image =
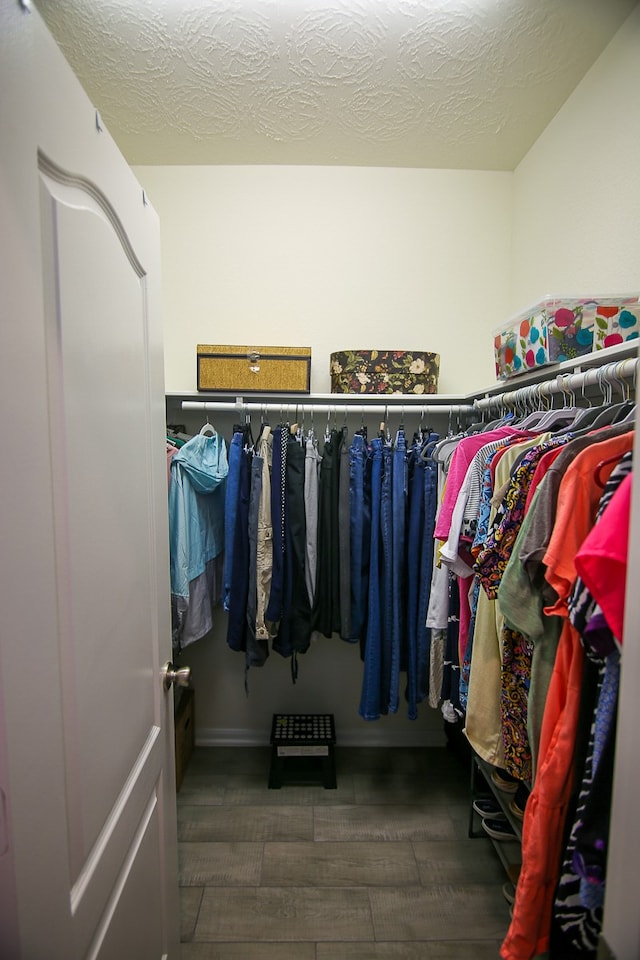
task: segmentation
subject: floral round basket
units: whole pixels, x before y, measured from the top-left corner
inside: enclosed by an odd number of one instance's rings
[[[402,350],[345,350],[331,353],[330,358],[331,389],[332,393],[367,394],[437,394],[440,355],[430,352]]]

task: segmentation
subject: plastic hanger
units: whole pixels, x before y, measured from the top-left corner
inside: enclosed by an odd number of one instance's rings
[[[253,435],[251,417],[251,412],[245,412],[243,430],[243,434],[245,450],[255,451],[255,443]]]
[[[602,411],[599,407],[590,406],[586,408],[580,408],[580,411],[573,422],[571,426],[572,431],[580,430],[590,428]]]
[[[583,380],[582,387],[582,398],[586,403],[587,407],[581,407],[572,425],[573,430],[577,430],[590,425],[595,420],[598,415],[598,408],[593,406],[590,400],[586,395],[585,390],[585,385]]]
[[[618,372],[622,369],[622,363],[615,366],[613,377],[621,389],[622,399],[622,403],[613,421],[614,424],[631,423],[635,422],[635,416],[636,404],[631,398],[631,389],[629,385]],[[634,390],[635,388],[635,367],[634,369]]]
[[[511,425],[519,427],[528,418],[540,412],[533,407],[533,401],[537,393],[531,386],[517,390],[513,396],[513,407],[512,412]]]
[[[580,408],[576,407],[566,407],[549,411],[535,426],[536,431],[546,432],[558,427],[565,427],[573,424]]]
[[[480,415],[481,417],[480,421],[471,424],[467,426],[466,431],[467,435],[471,435],[480,432],[484,429],[485,425],[484,414],[483,410]]]
[[[623,418],[622,416],[621,420],[618,416],[614,422],[617,424],[629,424],[631,428],[635,422],[636,418],[636,403],[629,401],[630,405],[630,409]]]
[[[530,417],[525,418],[519,425],[521,429],[534,429],[541,432],[554,430],[559,427],[566,427],[572,425],[580,411],[576,404],[575,392],[568,387],[569,377],[557,376],[556,383],[565,398],[565,404],[559,408],[552,407],[541,415],[537,413]],[[538,394],[542,400],[544,393],[544,384],[539,384]]]
[[[547,385],[543,383],[537,384],[531,387],[527,396],[527,401],[533,403],[533,399],[537,399],[539,404],[538,408],[533,410],[518,423],[518,428],[526,430],[532,430],[537,428],[540,422],[550,411],[550,407],[545,407],[542,405],[544,396],[548,399],[549,394],[542,389]]]
[[[613,390],[611,381],[605,380],[603,370],[598,370],[598,385],[602,394],[603,400],[603,405],[597,417],[590,425],[590,430],[596,430],[614,423],[615,419],[621,412],[622,404],[613,404]],[[627,414],[629,409],[625,409],[623,416]]]
[[[210,437],[216,437],[216,431],[212,424],[210,424],[209,419],[207,414],[206,423],[202,426],[199,432],[200,435]]]

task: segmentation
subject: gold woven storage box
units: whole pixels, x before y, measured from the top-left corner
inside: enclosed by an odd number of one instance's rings
[[[305,347],[218,345],[198,344],[197,349],[197,389],[201,391],[233,393],[310,393],[311,348]]]

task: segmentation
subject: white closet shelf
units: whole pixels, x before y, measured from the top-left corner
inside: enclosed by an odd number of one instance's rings
[[[511,391],[568,374],[579,373],[638,356],[638,339],[624,343],[619,344],[573,359],[537,368],[507,380],[500,380],[482,390],[478,390],[465,396],[466,401]]]
[[[298,405],[317,405],[322,404],[330,408],[359,407],[384,406],[394,407],[431,405],[447,407],[452,404],[468,403],[472,402],[458,395],[438,394],[377,394],[326,394],[322,393],[306,394],[284,394],[273,393],[236,395],[231,393],[225,393],[194,391],[182,391],[180,392],[168,392],[165,396],[169,399],[192,403],[201,402],[211,402],[232,403],[241,408],[247,404],[261,405],[268,403],[286,408]]]
[[[564,362],[541,367],[505,381],[498,381],[485,388],[474,390],[465,394],[388,394],[384,395],[319,393],[313,394],[250,394],[239,396],[232,393],[218,393],[194,391],[166,392],[166,400],[200,405],[185,409],[216,409],[202,406],[204,402],[224,404],[220,409],[246,409],[250,403],[256,410],[269,404],[275,409],[300,406],[324,407],[324,412],[351,407],[379,412],[378,408],[444,408],[443,412],[465,405],[471,405],[477,400],[511,392],[569,374],[578,374],[638,356],[638,340],[634,340]]]

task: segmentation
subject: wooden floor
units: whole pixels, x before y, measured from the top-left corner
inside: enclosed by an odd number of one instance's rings
[[[495,960],[509,921],[509,910],[501,890],[506,877],[488,838],[468,839],[469,771],[445,748],[346,749],[336,747],[337,790],[326,790],[320,785],[285,784],[279,791],[267,789],[270,748],[196,748],[178,797],[182,941],[182,960],[444,960]]]

